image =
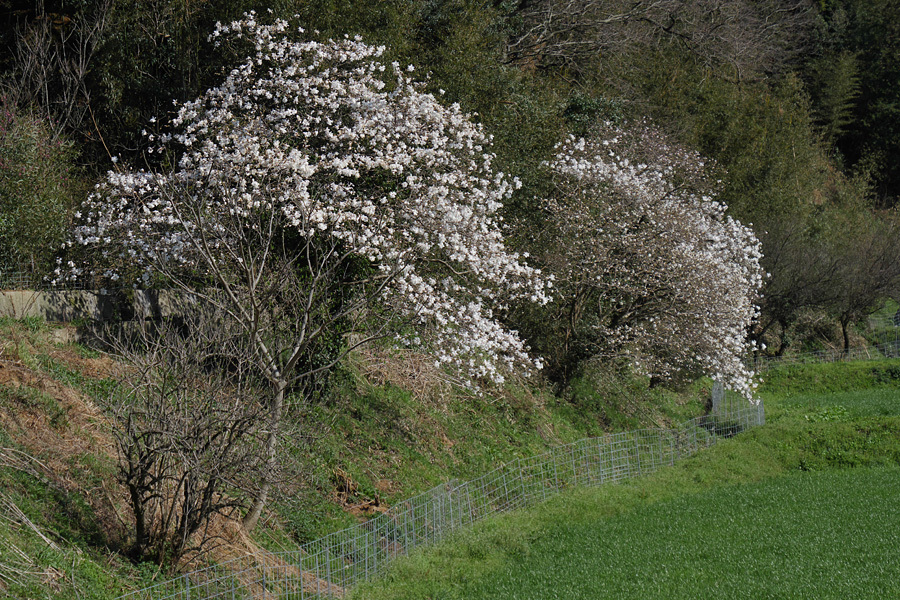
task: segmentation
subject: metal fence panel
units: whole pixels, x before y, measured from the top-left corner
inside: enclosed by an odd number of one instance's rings
[[[554,448],[542,455],[522,458],[467,482],[450,481],[402,502],[371,520],[305,544],[297,551],[246,557],[187,573],[175,579],[123,596],[120,600],[261,600],[278,599],[319,600],[341,596],[345,589],[383,573],[393,559],[423,545],[436,543],[453,531],[475,523],[491,515],[534,505],[554,494],[576,486],[599,486],[651,473],[722,439],[764,423],[764,407],[745,404],[738,406],[725,400],[718,403],[719,413],[690,420],[673,429],[648,429],[605,435]]]

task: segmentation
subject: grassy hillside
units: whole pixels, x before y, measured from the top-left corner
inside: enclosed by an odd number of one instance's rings
[[[469,395],[415,356],[372,350],[354,355],[318,401],[292,408],[293,435],[284,442],[283,478],[268,515],[251,540],[241,532],[236,522],[223,517],[213,522],[214,539],[203,559],[217,561],[251,553],[284,550],[367,517],[448,478],[475,477],[502,462],[542,451],[550,446],[614,429],[659,426],[699,414],[708,391],[701,383],[679,394],[650,388],[641,380],[588,372],[561,397],[523,382],[486,396]],[[629,524],[650,520],[675,536],[665,543],[681,545],[678,531],[710,528],[710,537],[729,539],[718,524],[667,519],[694,505],[746,528],[747,511],[727,512],[740,504],[730,493],[772,498],[766,512],[786,511],[793,501],[778,498],[794,485],[781,477],[808,471],[838,474],[800,485],[812,495],[819,485],[833,490],[863,489],[880,475],[839,475],[849,467],[896,468],[900,458],[900,361],[881,362],[794,366],[770,372],[761,389],[767,404],[768,425],[723,443],[679,465],[642,480],[565,495],[536,510],[485,523],[448,546],[416,556],[397,567],[385,592],[365,587],[357,597],[420,597],[439,590],[476,590],[458,583],[500,579],[500,574],[539,570],[518,561],[560,552],[551,542],[582,534],[579,523],[605,539]],[[105,355],[69,341],[72,331],[48,326],[42,322],[2,320],[0,328],[0,597],[110,599],[170,575],[149,564],[134,565],[120,555],[130,536],[131,517],[125,492],[117,478],[116,453],[107,403],[121,365]],[[894,471],[883,471],[885,485],[891,484]],[[619,561],[610,545],[605,560]],[[821,515],[828,523],[838,517]]]
[[[895,467],[792,473],[751,482],[718,484],[702,492],[677,494],[666,498],[640,495],[642,490],[609,494],[591,490],[568,493],[527,514],[510,515],[461,536],[449,545],[407,560],[379,584],[362,586],[351,597],[371,599],[437,598],[534,599],[656,598],[739,597],[882,598],[897,595],[900,572],[895,556],[898,509],[895,493],[900,480],[900,469]]]
[[[612,377],[607,373],[588,373],[562,398],[525,381],[479,397],[465,391],[414,355],[371,350],[353,355],[318,401],[291,407],[291,435],[285,439],[280,484],[269,512],[251,540],[243,535],[235,521],[222,517],[212,524],[215,536],[202,559],[216,561],[256,552],[286,550],[367,517],[440,482],[477,476],[502,462],[544,451],[548,447],[614,429],[660,426],[700,414],[707,391],[701,384],[679,393],[650,388],[640,378]],[[116,449],[107,403],[122,365],[100,353],[70,341],[73,331],[49,326],[38,320],[17,321],[6,319],[0,323],[0,597],[110,599],[169,575],[148,564],[134,565],[121,555],[130,537],[131,518],[126,491],[117,478]]]
[[[451,542],[402,561],[383,581],[359,588],[353,598],[503,598],[702,597],[720,594],[729,597],[886,597],[898,594],[895,523],[900,513],[896,492],[900,479],[900,388],[891,376],[898,364],[891,362],[795,366],[771,373],[761,392],[767,402],[768,424],[722,443],[671,468],[624,484],[564,494],[534,509],[499,517],[455,537]]]

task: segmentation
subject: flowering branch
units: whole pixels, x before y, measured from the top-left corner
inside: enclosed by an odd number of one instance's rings
[[[710,375],[752,399],[753,389],[752,375],[742,363],[748,349],[747,331],[759,312],[755,304],[762,282],[760,243],[750,229],[726,215],[726,207],[713,199],[715,183],[709,181],[701,156],[670,144],[660,133],[645,125],[618,127],[607,124],[587,139],[570,138],[558,146],[556,157],[547,164],[555,179],[556,194],[545,203],[548,222],[542,259],[558,280],[558,299],[570,317],[566,337],[577,336],[594,357],[626,356],[646,374],[664,380],[683,376]]]

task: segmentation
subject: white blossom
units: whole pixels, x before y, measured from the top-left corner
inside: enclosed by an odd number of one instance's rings
[[[261,210],[276,215],[302,236],[328,236],[371,264],[389,284],[379,292],[379,302],[401,309],[419,327],[408,341],[431,348],[441,364],[455,363],[471,381],[488,379],[499,382],[508,366],[535,367],[520,337],[500,325],[493,313],[494,299],[511,294],[547,303],[547,286],[538,272],[505,247],[496,213],[518,184],[494,169],[490,138],[456,106],[443,106],[395,62],[390,70],[379,60],[385,48],[367,45],[358,39],[291,41],[286,20],[264,26],[250,13],[237,22],[218,24],[210,37],[220,44],[234,38],[255,40],[255,53],[233,69],[221,85],[178,107],[173,136],[161,135],[162,145],[181,153],[176,171],[164,174],[139,171],[111,172],[85,204],[73,241],[86,246],[118,246],[115,256],[125,257],[117,269],[138,267],[144,284],[161,265],[179,264],[203,273],[215,271],[216,264],[204,264],[190,244],[200,236],[222,261],[235,246],[234,232],[220,223]]]
[[[746,333],[759,312],[756,303],[763,282],[760,243],[751,230],[726,214],[726,206],[712,199],[704,167],[700,156],[670,143],[655,129],[639,124],[623,128],[607,124],[587,138],[570,138],[558,146],[556,156],[548,165],[555,177],[557,194],[546,202],[550,235],[557,239],[549,244],[543,259],[557,276],[558,299],[583,315],[582,324],[597,356],[627,356],[647,375],[668,379],[682,374],[714,376],[752,400],[755,382],[742,360],[749,349]],[[588,297],[594,312],[583,307]]]

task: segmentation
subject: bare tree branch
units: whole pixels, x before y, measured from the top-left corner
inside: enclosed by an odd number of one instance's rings
[[[114,0],[101,0],[90,14],[85,11],[76,19],[57,19],[45,9],[44,0],[38,0],[35,11],[38,16],[32,21],[21,25],[17,31],[13,73],[13,78],[4,85],[3,94],[11,101],[20,106],[31,105],[41,109],[46,120],[50,123],[57,138],[65,131],[78,130],[87,117],[91,100],[87,80],[91,62],[106,28]]]
[[[257,399],[263,383],[242,360],[246,353],[241,336],[234,336],[233,322],[200,312],[187,317],[181,325],[173,321],[155,322],[144,320],[124,329],[108,330],[104,338],[126,366],[120,372],[121,387],[108,400],[114,419],[114,431],[119,451],[119,475],[128,490],[135,525],[131,553],[134,558],[150,558],[161,563],[188,553],[201,552],[208,539],[201,533],[212,516],[248,505],[248,495],[256,492],[259,481],[272,479],[265,451],[266,406]]]
[[[667,43],[678,44],[709,66],[729,65],[737,80],[777,70],[783,63],[790,60],[802,47],[805,34],[812,22],[811,5],[805,0],[763,0],[757,3],[746,0],[540,0],[522,6],[513,16],[521,25],[507,42],[508,61],[540,67],[566,66],[577,71],[587,62],[599,56],[629,53],[641,48]]]

